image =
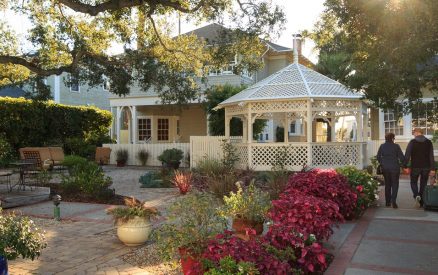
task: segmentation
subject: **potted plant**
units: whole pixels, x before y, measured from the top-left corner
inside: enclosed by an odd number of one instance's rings
[[[118,149],[120,150],[116,151],[116,158],[117,166],[119,167],[123,167],[125,166],[128,159],[128,151],[125,149]]]
[[[137,153],[137,157],[140,162],[142,166],[146,166],[147,160],[148,162],[149,154],[146,150],[143,149],[141,150]]]
[[[168,167],[169,168],[178,169],[182,159],[183,159],[184,152],[182,150],[175,148],[171,148],[173,149],[168,149],[164,150],[160,156],[158,156],[158,160],[162,162],[164,166]]]
[[[158,215],[159,214],[156,208],[149,207],[132,197],[129,199],[125,199],[126,207],[117,207],[108,209],[107,213],[113,216],[117,230],[117,236],[126,246],[136,246],[144,244],[147,240],[151,232],[152,227],[150,219]]]
[[[175,170],[174,178],[173,178],[172,182],[173,182],[175,186],[179,188],[180,194],[185,195],[190,189],[192,185],[193,175],[191,172],[182,172]]]
[[[220,202],[212,194],[197,192],[192,192],[174,203],[169,209],[169,217],[167,222],[153,232],[153,238],[156,242],[160,255],[163,260],[171,260],[175,258],[179,255],[184,274],[199,274],[192,271],[200,269],[201,265],[199,259],[200,255],[206,249],[208,241],[215,236],[225,230],[226,226],[226,219],[218,215],[217,210]]]
[[[29,258],[33,260],[39,256],[40,256],[41,252],[46,246],[44,234],[34,224],[28,217],[17,216],[14,214],[5,214],[1,213],[1,207],[0,209],[0,274],[8,274],[8,270],[7,261],[16,259],[20,256],[23,258]]]
[[[247,188],[243,191],[240,181],[236,183],[238,189],[237,193],[231,192],[229,196],[224,196],[224,205],[220,211],[223,217],[233,217],[232,227],[238,236],[242,237],[247,235],[245,230],[250,229],[254,230],[257,235],[261,234],[263,230],[263,226],[266,215],[271,206],[271,203],[269,193],[262,191],[254,186],[254,179]]]

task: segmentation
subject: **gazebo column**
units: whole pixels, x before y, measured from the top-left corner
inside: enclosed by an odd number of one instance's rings
[[[289,127],[289,120],[288,115],[289,114],[285,113],[284,122],[283,120],[284,134],[284,143],[288,143],[289,141],[289,137],[288,133]]]
[[[308,100],[307,105],[307,118],[306,116],[307,124],[307,133],[308,153],[308,161],[307,163],[310,167],[312,164],[312,147],[313,127],[313,117],[311,104],[312,104],[311,100]]]
[[[116,110],[116,136],[117,144],[120,144],[120,134],[121,124],[120,126],[121,122],[120,120],[121,118],[121,108],[119,105]]]
[[[335,127],[336,123],[336,117],[331,117],[330,120],[331,139],[330,142],[335,142],[336,140],[336,131]]]
[[[356,141],[358,142],[362,142],[363,140],[363,117],[362,112],[359,112],[356,116],[357,128],[356,133]]]
[[[363,127],[363,141],[367,141],[368,139],[368,121],[369,123],[368,113],[366,113],[364,114]]]
[[[252,167],[252,147],[251,145],[253,137],[253,129],[252,124],[253,120],[252,119],[251,108],[251,104],[249,104],[248,107],[248,111],[246,119],[247,121],[247,133],[248,151],[248,167]]]
[[[230,137],[230,125],[231,117],[226,115],[225,116],[225,138],[228,140]]]
[[[246,142],[248,141],[247,136],[248,133],[247,120],[244,115],[244,117],[241,118],[242,124],[242,134],[243,132],[242,139],[245,143]]]
[[[138,129],[137,123],[138,125],[137,118],[137,110],[136,106],[132,106],[132,139],[132,143],[135,144],[137,143],[137,137]]]

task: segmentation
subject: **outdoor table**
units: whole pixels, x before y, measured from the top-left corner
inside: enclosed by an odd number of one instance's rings
[[[25,190],[25,173],[30,166],[34,166],[36,162],[35,161],[27,160],[21,160],[16,162],[11,163],[9,164],[16,166],[18,169],[20,175],[17,183],[11,186],[10,190],[11,190],[16,186],[18,185],[18,189],[19,191],[21,186],[22,190]]]
[[[10,171],[2,171],[4,172],[0,172],[0,178],[4,178],[6,183],[6,186],[8,190],[8,192],[11,192],[12,190],[11,182],[10,181],[10,177],[12,176],[12,172]]]

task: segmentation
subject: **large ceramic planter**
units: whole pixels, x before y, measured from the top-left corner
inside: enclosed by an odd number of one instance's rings
[[[256,231],[256,235],[261,235],[263,231],[263,222],[256,222],[244,219],[234,218],[233,220],[232,227],[234,232],[239,235],[246,235],[246,228],[250,228]]]
[[[3,256],[0,256],[0,275],[8,275],[8,265],[7,258]]]
[[[152,230],[152,226],[149,220],[145,218],[141,217],[136,217],[125,222],[119,221],[117,223],[117,236],[125,245],[130,246],[136,246],[144,244],[147,240]]]
[[[180,257],[180,261],[183,272],[184,275],[198,275],[202,274],[201,269],[201,265],[200,261],[191,255],[185,247],[180,247],[179,250]]]

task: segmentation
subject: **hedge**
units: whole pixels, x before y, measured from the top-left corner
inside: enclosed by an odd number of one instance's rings
[[[112,121],[112,116],[110,112],[93,107],[71,106],[57,104],[52,101],[46,102],[39,102],[21,98],[13,98],[5,97],[0,99],[0,132],[15,150],[22,147],[31,146],[65,145],[67,140],[72,138],[83,139],[92,136],[106,136]]]

